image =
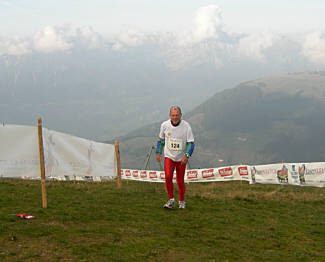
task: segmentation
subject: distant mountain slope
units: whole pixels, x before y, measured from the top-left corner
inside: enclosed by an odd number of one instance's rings
[[[100,141],[118,136],[162,118],[164,114],[164,108],[172,104],[181,104],[186,110],[198,105],[216,91],[230,87],[237,81],[228,77],[225,73],[216,72],[212,65],[194,67],[186,71],[170,71],[164,64],[162,58],[153,54],[148,46],[133,51],[117,52],[110,50],[93,50],[83,51],[73,50],[67,53],[32,54],[28,56],[15,57],[9,56],[0,56],[0,122],[31,125],[36,122],[38,117],[43,117],[43,123],[48,128]]]
[[[191,168],[208,167],[243,163],[256,164],[278,162],[282,160],[287,161],[325,161],[325,140],[323,139],[325,132],[325,72],[311,72],[309,73],[296,73],[269,77],[243,83],[231,89],[225,90],[216,94],[211,98],[184,116],[192,125],[196,140],[196,147],[194,155],[190,162]],[[120,138],[122,167],[143,168],[145,163],[146,155],[150,149],[151,145],[155,143],[160,123],[156,123],[136,130],[130,134]],[[153,160],[149,165],[153,168],[159,167]]]

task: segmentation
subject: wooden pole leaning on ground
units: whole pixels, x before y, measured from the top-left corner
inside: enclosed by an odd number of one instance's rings
[[[41,182],[42,196],[42,204],[43,208],[47,208],[47,200],[45,182],[45,174],[44,155],[43,139],[42,132],[42,119],[40,118],[38,118],[38,135],[39,149],[40,167]]]
[[[117,139],[115,142],[115,146],[116,162],[116,169],[117,173],[116,171],[117,177],[117,188],[121,188],[121,175],[120,160],[119,143]]]

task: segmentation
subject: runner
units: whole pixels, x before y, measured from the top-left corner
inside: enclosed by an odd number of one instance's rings
[[[184,199],[185,193],[185,186],[184,179],[186,166],[189,158],[192,154],[194,149],[194,137],[189,123],[181,119],[182,115],[180,107],[176,106],[171,106],[169,115],[170,119],[162,123],[161,126],[156,149],[156,158],[159,163],[162,158],[162,150],[164,147],[164,158],[165,184],[169,199],[163,208],[174,208],[175,206],[173,182],[173,174],[176,167],[176,178],[179,196],[179,208],[183,209],[186,207]]]

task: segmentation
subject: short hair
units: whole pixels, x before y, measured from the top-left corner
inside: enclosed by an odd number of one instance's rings
[[[176,109],[177,111],[178,109],[179,114],[182,115],[181,108],[178,106],[171,106],[170,109],[170,114],[171,112],[171,111]]]

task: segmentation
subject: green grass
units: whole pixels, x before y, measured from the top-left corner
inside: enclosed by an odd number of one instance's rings
[[[41,189],[39,181],[10,180],[0,179],[0,261],[209,261],[325,261],[325,191],[321,188],[285,186],[275,185],[249,185],[243,182],[225,182],[198,184],[194,183],[187,185],[187,209],[164,210],[162,206],[167,198],[163,184],[123,181],[122,189],[117,189],[115,182],[92,183],[88,182],[47,182],[48,209],[41,209]],[[23,212],[37,216],[35,220],[25,220],[17,218],[14,214]]]

